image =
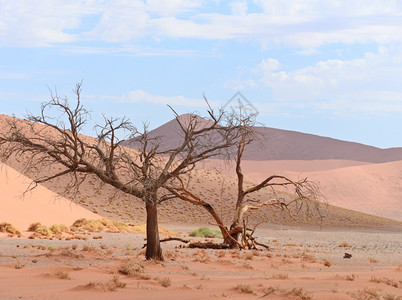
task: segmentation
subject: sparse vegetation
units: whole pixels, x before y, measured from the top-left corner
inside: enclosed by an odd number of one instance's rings
[[[171,279],[167,277],[163,278],[156,278],[156,281],[164,287],[169,287],[171,284]]]
[[[274,279],[279,279],[283,280],[285,279],[289,279],[289,278],[288,274],[282,273],[278,274],[273,274],[272,277]]]
[[[128,276],[126,277],[148,280],[152,277],[144,273],[144,266],[140,264],[135,263],[129,260],[128,260],[121,265],[118,271],[122,274]]]
[[[25,265],[19,262],[17,262],[14,266],[15,269],[21,269],[25,267]]]
[[[332,264],[328,259],[324,259],[323,261],[323,265],[327,267],[331,267],[332,265]]]
[[[353,274],[349,275],[347,275],[346,278],[347,281],[354,281],[355,279],[355,275]]]
[[[11,224],[6,222],[2,222],[1,224],[0,222],[0,232],[8,233],[10,237],[13,237],[15,235],[19,237],[23,236],[22,235],[20,231],[15,227]]]
[[[198,229],[191,232],[190,233],[189,235],[192,237],[196,237],[213,238],[222,238],[222,234],[220,230],[213,230],[209,228],[205,227],[202,227]]]
[[[400,284],[399,283],[398,281],[391,279],[383,277],[382,278],[378,278],[374,276],[372,276],[370,281],[372,282],[379,283],[383,283],[387,285],[392,286],[396,288],[398,288]]]
[[[58,271],[57,271],[53,274],[60,279],[69,280],[72,278],[70,277],[68,272]]]
[[[309,296],[308,292],[303,288],[293,288],[289,293],[288,291],[287,295],[293,295],[298,297],[303,300],[308,300],[312,299],[311,296]]]
[[[236,290],[242,293],[249,294],[253,294],[254,292],[253,288],[249,285],[240,284],[235,287]]]
[[[106,291],[115,291],[119,288],[125,288],[127,284],[120,281],[119,277],[116,275],[114,275],[112,279],[109,281],[104,283],[97,281],[98,282],[91,281],[86,285],[84,286],[87,288],[99,288]]]
[[[309,254],[304,253],[300,256],[302,257],[302,261],[305,261],[311,263],[315,263],[317,261],[315,257],[314,256]]]

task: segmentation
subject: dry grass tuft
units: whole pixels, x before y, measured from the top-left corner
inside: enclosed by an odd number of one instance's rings
[[[119,288],[125,288],[127,284],[120,281],[119,277],[116,275],[114,275],[112,279],[109,281],[105,283],[100,282],[96,282],[90,281],[87,285],[83,286],[90,289],[95,288],[99,288],[106,291],[115,291]]]
[[[300,256],[302,257],[302,261],[305,261],[310,263],[314,263],[316,262],[316,258],[312,255],[306,254],[304,253]]]
[[[156,281],[164,287],[169,287],[171,284],[171,279],[167,277],[163,278],[155,278]]]
[[[282,280],[289,279],[289,278],[288,274],[282,273],[280,274],[273,274],[271,278],[276,279],[280,279]]]
[[[60,279],[69,280],[72,278],[70,277],[68,272],[58,271],[54,273],[55,276]]]
[[[331,267],[332,265],[332,264],[329,260],[325,259],[323,261],[323,265],[327,267]]]
[[[304,300],[308,300],[312,299],[311,296],[309,296],[308,292],[303,288],[293,288],[291,291],[286,293],[286,295],[293,295],[300,298],[300,299]]]
[[[355,276],[354,274],[350,274],[352,275],[347,275],[346,280],[349,281],[354,281],[356,277]]]
[[[249,285],[246,285],[240,284],[236,286],[235,289],[236,290],[242,293],[249,294],[253,294],[254,292],[253,288]]]
[[[19,262],[17,262],[14,266],[15,269],[23,269],[21,268],[25,267],[25,265]]]
[[[128,276],[126,277],[148,280],[150,279],[150,276],[144,273],[144,266],[140,264],[135,263],[129,260],[129,261],[124,262],[120,267],[118,271],[122,274]]]
[[[383,283],[387,285],[392,286],[396,288],[399,288],[399,282],[395,280],[383,277],[382,278],[378,278],[374,276],[372,276],[370,281],[372,282],[379,283]]]
[[[9,236],[12,237],[15,235],[19,237],[23,236],[22,235],[20,231],[15,227],[11,224],[9,223],[4,222],[0,223],[0,232],[9,233]]]

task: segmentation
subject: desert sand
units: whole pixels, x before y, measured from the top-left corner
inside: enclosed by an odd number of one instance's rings
[[[400,232],[361,232],[311,231],[281,228],[277,229],[261,229],[256,235],[264,242],[270,245],[271,249],[258,251],[218,250],[206,250],[178,248],[181,244],[177,242],[163,243],[165,262],[144,261],[143,234],[101,233],[102,239],[93,239],[94,234],[87,236],[89,240],[32,240],[25,238],[1,238],[0,273],[0,299],[210,299],[400,299],[402,295],[402,261]],[[188,238],[188,226],[170,226],[180,236]],[[343,258],[345,252],[352,254],[350,259]]]

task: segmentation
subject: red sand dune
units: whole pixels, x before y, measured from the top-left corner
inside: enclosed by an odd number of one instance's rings
[[[248,181],[257,182],[272,174],[287,175],[294,179],[301,177],[306,177],[318,183],[329,204],[402,221],[402,168],[402,148],[383,149],[356,143],[292,131],[283,130],[265,127],[255,127],[261,142],[254,142],[246,148],[245,155],[242,163],[244,172]],[[151,136],[161,137],[161,150],[177,146],[180,140],[179,129],[175,119],[151,131]],[[233,167],[224,167],[222,163],[214,162],[201,162],[200,167],[215,168],[220,165],[219,171],[234,176]],[[127,140],[125,144],[135,148],[135,140]],[[184,115],[179,117],[186,119],[189,115]]]
[[[0,183],[1,197],[0,222],[9,222],[21,230],[26,230],[31,223],[38,221],[45,225],[49,226],[53,224],[62,224],[71,225],[76,219],[83,218],[97,219],[101,217],[78,205],[60,196],[40,185],[36,187],[33,191],[28,193],[22,199],[22,195],[29,185],[30,179],[8,166],[3,164],[0,169]]]
[[[357,143],[293,131],[264,127],[255,127],[259,142],[254,142],[247,147],[245,152],[244,159],[261,161],[270,160],[326,160],[330,159],[348,160],[377,163],[402,160],[402,147],[396,148],[382,149]],[[151,131],[150,136],[160,138],[161,146],[159,150],[164,150],[178,146],[181,140],[181,131],[175,119]],[[136,143],[132,138],[124,143],[129,146],[135,147]],[[184,124],[189,118],[189,113],[179,117]],[[198,118],[201,125],[203,124],[202,119]]]
[[[402,221],[402,161],[398,161],[379,164],[374,164],[351,161],[339,160],[291,161],[248,161],[246,160],[242,162],[242,168],[247,180],[253,182],[257,182],[261,181],[271,174],[278,174],[287,176],[294,179],[307,177],[318,184],[328,203],[337,206]],[[215,168],[224,165],[216,160],[205,163],[205,167]],[[221,172],[234,176],[235,174],[233,168],[220,167]]]

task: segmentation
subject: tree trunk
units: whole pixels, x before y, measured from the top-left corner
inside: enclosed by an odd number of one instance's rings
[[[149,203],[149,200],[146,204],[147,219],[146,230],[147,237],[146,256],[145,254],[147,260],[154,259],[158,261],[163,261],[162,249],[161,249],[159,236],[158,223],[157,206],[156,201],[152,201],[154,203]]]

